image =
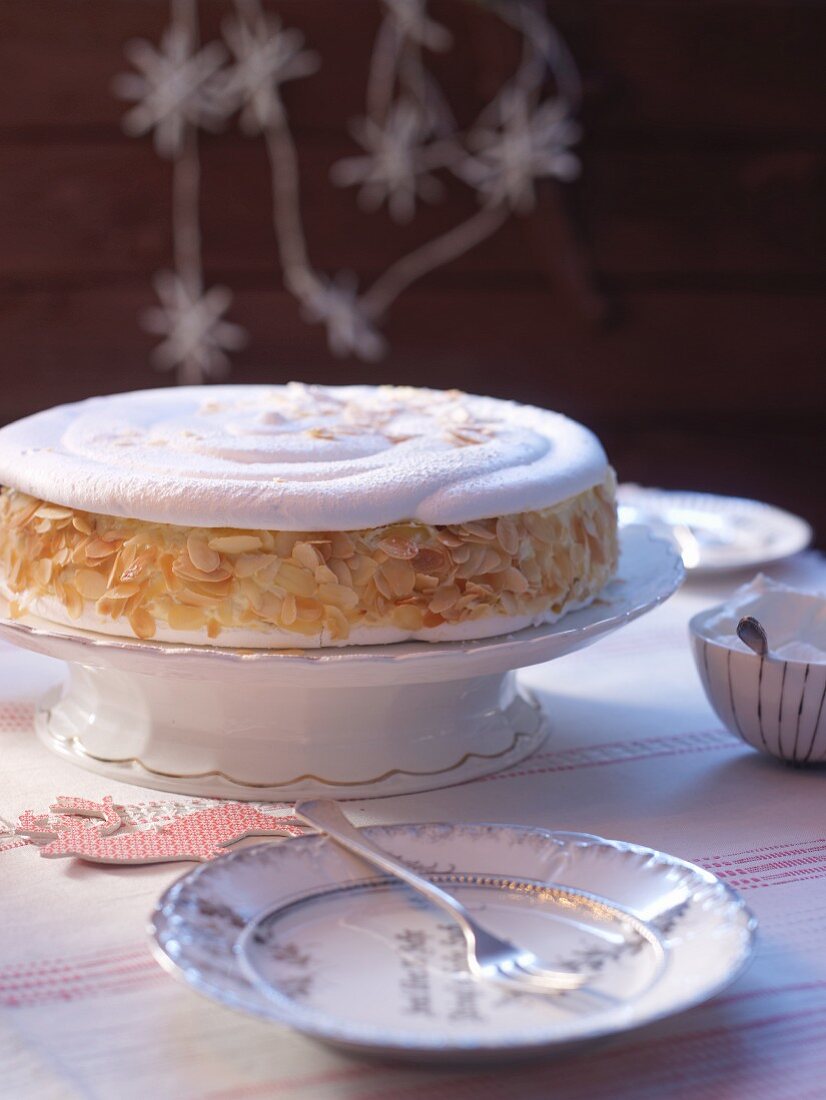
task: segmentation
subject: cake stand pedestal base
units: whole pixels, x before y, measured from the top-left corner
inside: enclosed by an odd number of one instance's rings
[[[287,684],[284,679],[244,681],[244,669],[234,669],[232,679],[174,679],[73,665],[67,688],[42,702],[35,723],[40,739],[54,751],[84,767],[116,780],[191,795],[267,801],[314,797],[357,798],[417,792],[477,778],[517,763],[535,750],[547,736],[547,723],[537,703],[516,684],[514,672],[453,681],[328,688]]]
[[[547,722],[538,706],[517,683],[516,670],[579,650],[658,605],[676,589],[684,573],[677,549],[639,526],[622,529],[619,574],[590,606],[566,615],[559,622],[477,641],[278,651],[167,644],[89,633],[30,618],[11,620],[0,605],[0,636],[26,648],[68,661],[70,672],[67,688],[43,701],[36,720],[40,739],[61,756],[114,779],[182,794],[268,801],[323,796],[362,798],[411,793],[447,786],[511,767],[534,751],[546,737]]]

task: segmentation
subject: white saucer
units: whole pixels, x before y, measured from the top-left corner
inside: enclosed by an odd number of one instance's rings
[[[513,766],[538,748],[548,733],[546,718],[536,702],[518,684],[514,670],[561,656],[583,647],[652,609],[673,593],[684,575],[680,558],[670,542],[653,536],[643,527],[622,530],[619,574],[590,606],[564,616],[559,622],[476,641],[385,645],[290,651],[244,650],[156,643],[73,630],[30,617],[13,621],[0,617],[0,636],[19,645],[70,662],[68,687],[41,702],[35,723],[41,740],[63,757],[112,779],[190,795],[273,801],[303,797],[361,798],[408,793],[451,785]]]
[[[651,849],[577,833],[555,833],[518,826],[429,824],[372,827],[366,833],[397,856],[452,889],[492,931],[520,942],[551,962],[589,972],[588,991],[542,997],[477,982],[467,970],[461,933],[448,917],[321,837],[313,836],[241,849],[195,869],[174,884],[159,901],[149,929],[160,964],[198,991],[226,1005],[296,1028],[312,1037],[353,1050],[415,1060],[453,1060],[512,1057],[551,1050],[634,1028],[700,1003],[727,985],[742,969],[752,952],[755,920],[740,898],[709,872]],[[587,891],[595,901],[575,901],[565,887]]]
[[[671,533],[680,547],[686,569],[696,575],[717,573],[761,566],[782,559],[807,548],[812,540],[812,528],[805,520],[777,507],[748,499],[714,495],[706,493],[670,491],[625,484],[618,487],[619,514],[622,523],[646,523],[659,533]]]

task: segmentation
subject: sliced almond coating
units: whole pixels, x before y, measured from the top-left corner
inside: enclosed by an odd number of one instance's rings
[[[144,640],[152,638],[156,632],[156,625],[154,617],[145,609],[139,608],[132,612],[128,620],[133,631],[137,637]]]
[[[325,608],[324,625],[333,640],[343,640],[348,638],[350,633],[350,624],[343,612],[337,607],[332,605]]]
[[[107,588],[106,578],[101,574],[93,570],[87,569],[80,569],[75,572],[74,582],[78,591],[84,598],[96,601],[103,596]]]
[[[439,614],[449,609],[454,606],[460,597],[461,593],[458,586],[452,584],[441,587],[430,597],[429,604],[429,609],[434,613]]]
[[[53,567],[52,561],[48,558],[43,558],[34,562],[30,568],[30,575],[33,583],[41,587],[46,587],[51,579]]]
[[[44,503],[37,508],[35,513],[38,517],[50,520],[72,519],[74,514],[72,509],[57,505]]]
[[[359,596],[351,589],[337,583],[326,583],[320,585],[318,589],[318,598],[326,605],[332,605],[344,610],[352,610],[359,604]]]
[[[393,624],[401,630],[414,631],[421,629],[423,622],[423,611],[414,605],[402,605],[394,609],[392,616]]]
[[[114,543],[105,541],[100,538],[92,538],[85,546],[85,555],[88,560],[101,560],[109,557],[117,552],[118,548]]]
[[[236,576],[240,578],[251,577],[271,564],[279,561],[275,555],[263,553],[256,553],[254,554],[242,554],[233,562],[233,569]]]
[[[226,554],[240,554],[253,553],[262,549],[262,539],[256,535],[232,535],[230,536],[217,536],[209,539],[208,546],[214,551]]]
[[[509,517],[502,517],[497,520],[496,527],[496,537],[503,550],[510,556],[515,555],[518,549],[519,543],[519,537],[518,530],[515,523]]]
[[[320,602],[314,599],[300,598],[296,598],[297,618],[304,621],[314,621],[321,620],[324,615],[324,607]]]
[[[271,593],[264,593],[261,598],[257,611],[258,615],[263,619],[271,623],[276,624],[280,622],[282,613],[283,603],[278,597]]]
[[[108,590],[107,595],[113,599],[128,599],[141,592],[141,585],[134,582],[128,582],[114,586]]]
[[[167,620],[170,629],[185,631],[195,631],[203,628],[207,620],[205,612],[199,608],[174,604],[168,609]]]
[[[398,598],[409,595],[413,592],[415,585],[415,570],[408,560],[389,558],[381,567],[381,573],[388,584],[393,596]]]
[[[218,569],[221,564],[221,557],[219,553],[208,545],[206,538],[202,535],[191,533],[187,539],[187,551],[189,558],[196,569],[208,575]]]
[[[221,599],[220,593],[214,593],[207,595],[195,591],[187,586],[175,593],[175,598],[188,606],[211,608]]]
[[[204,572],[190,562],[187,555],[181,555],[174,563],[172,568],[176,575],[186,580],[209,584],[214,583],[220,583],[230,578],[232,574],[228,568],[220,566],[209,572]]]
[[[314,572],[314,578],[319,585],[331,583],[335,584],[339,582],[336,574],[328,565],[324,564],[317,567]]]
[[[87,518],[82,513],[74,513],[72,517],[72,523],[76,530],[86,535],[90,535],[94,532],[92,526]]]
[[[70,585],[64,585],[63,601],[69,617],[74,620],[78,619],[82,615],[83,609],[83,600],[77,589]]]
[[[281,611],[281,623],[285,626],[292,626],[296,622],[298,615],[298,611],[295,598],[292,594],[288,594],[284,599]]]
[[[345,532],[331,532],[331,544],[332,556],[337,559],[346,560],[354,556],[355,550],[353,541],[349,534]]]
[[[289,592],[297,596],[312,596],[316,589],[316,584],[313,576],[289,562],[283,562],[280,567],[277,574],[277,582]]]
[[[411,560],[416,557],[419,551],[418,544],[412,539],[399,536],[389,536],[380,540],[378,544],[379,548],[391,558],[406,560]]]
[[[332,559],[328,565],[337,582],[345,587],[352,588],[354,584],[353,575],[348,565],[345,561],[337,559]]]
[[[419,551],[413,561],[414,568],[419,572],[428,573],[439,573],[445,570],[450,559],[444,549],[436,547],[423,547]]]
[[[292,557],[293,561],[299,566],[312,572],[322,563],[322,559],[315,547],[306,542],[298,542],[293,546]]]

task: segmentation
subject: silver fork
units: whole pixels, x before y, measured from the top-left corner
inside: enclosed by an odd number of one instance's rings
[[[446,912],[455,920],[464,934],[470,971],[476,977],[508,984],[512,988],[517,985],[535,992],[548,994],[580,989],[588,979],[586,975],[552,967],[532,952],[496,936],[481,926],[456,897],[390,855],[369,839],[349,821],[336,802],[328,800],[311,800],[296,803],[295,815],[325,834],[333,841],[388,874],[401,880]],[[565,891],[576,896],[576,891]]]

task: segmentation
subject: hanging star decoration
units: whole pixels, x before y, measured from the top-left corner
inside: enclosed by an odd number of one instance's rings
[[[526,213],[535,207],[535,183],[538,179],[550,177],[568,181],[577,177],[581,163],[569,148],[580,138],[580,128],[568,117],[564,104],[551,99],[533,109],[523,89],[512,87],[502,92],[493,105],[468,136],[467,143],[473,155],[461,162],[459,170],[462,178],[476,188],[482,201],[489,205],[505,204],[518,213]]]
[[[452,43],[452,36],[447,29],[428,16],[425,0],[383,0],[389,16],[393,21],[401,39],[408,39],[434,51],[447,51]]]
[[[374,211],[387,202],[389,214],[396,222],[405,223],[413,219],[418,198],[431,203],[438,202],[444,195],[444,186],[432,173],[431,169],[442,167],[446,160],[444,143],[426,144],[428,125],[417,105],[406,98],[393,105],[383,123],[370,118],[361,118],[352,124],[352,134],[368,155],[343,158],[332,167],[331,178],[339,186],[359,185],[358,200],[364,211]]]
[[[246,343],[246,333],[241,327],[223,319],[233,297],[227,287],[215,286],[203,293],[172,272],[160,272],[154,281],[161,305],[146,310],[143,319],[145,330],[165,338],[153,352],[153,360],[158,370],[172,370],[186,364],[192,381],[224,376],[229,366],[227,352],[240,349]]]
[[[123,99],[136,101],[136,105],[124,116],[123,125],[127,133],[138,136],[152,131],[156,150],[161,156],[172,158],[181,151],[187,126],[215,129],[220,123],[222,116],[211,107],[211,97],[206,93],[209,84],[224,63],[227,51],[220,42],[212,42],[201,49],[196,49],[191,33],[185,26],[173,24],[163,33],[159,49],[144,39],[131,40],[125,47],[126,56],[138,71],[119,75],[114,82],[115,91]]]
[[[373,361],[381,357],[384,350],[384,341],[374,328],[359,303],[357,278],[353,272],[345,271],[339,273],[331,279],[317,279],[315,286],[303,298],[303,317],[310,323],[322,323],[326,328],[329,348],[334,355],[345,356],[354,354],[367,361]]]
[[[240,6],[236,17],[226,22],[222,31],[233,56],[233,62],[210,88],[217,110],[226,117],[240,108],[239,125],[243,132],[252,135],[261,133],[283,113],[280,89],[284,83],[312,75],[320,66],[320,59],[316,53],[304,48],[304,35],[296,29],[285,29],[280,19],[267,15],[255,7]]]
[[[354,189],[356,201],[368,213],[384,208],[396,223],[411,223],[423,204],[443,201],[450,187],[468,186],[480,202],[473,214],[395,259],[363,289],[353,273],[319,273],[312,262],[302,215],[299,157],[284,98],[284,86],[317,73],[322,61],[306,44],[304,33],[266,12],[262,0],[224,0],[234,11],[222,26],[223,41],[199,45],[197,0],[170,0],[170,24],[157,47],[141,39],[126,46],[135,70],[116,79],[117,94],[135,102],[123,120],[128,134],[152,134],[157,150],[174,161],[172,232],[175,270],[156,277],[160,304],[145,315],[147,328],[164,338],[152,357],[159,369],[175,370],[181,383],[217,379],[229,369],[229,354],[244,345],[244,332],[225,318],[231,292],[220,286],[205,291],[199,218],[200,182],[198,131],[235,121],[243,134],[262,139],[270,171],[273,231],[285,290],[299,303],[305,320],[324,326],[331,354],[374,361],[387,347],[378,329],[391,306],[409,286],[492,237],[511,215],[525,215],[535,207],[538,180],[570,181],[581,166],[572,148],[581,134],[573,118],[581,95],[579,76],[569,52],[537,0],[488,0],[479,18],[500,20],[517,39],[520,60],[470,127],[458,123],[427,55],[453,47],[451,31],[432,17],[428,0],[376,0],[381,16],[368,69],[364,114],[350,125],[356,149],[331,166],[334,185]]]

